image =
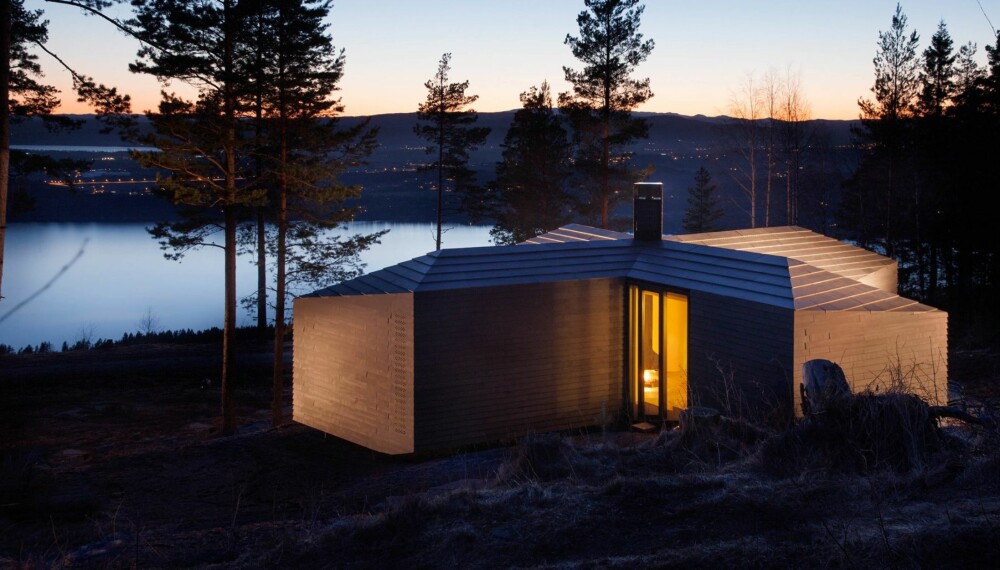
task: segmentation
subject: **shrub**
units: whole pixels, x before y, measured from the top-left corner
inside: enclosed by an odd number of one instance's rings
[[[808,416],[790,430],[766,442],[757,458],[759,467],[769,473],[779,475],[793,475],[816,469],[838,472],[865,474],[881,470],[889,470],[904,473],[924,468],[930,463],[932,455],[941,449],[941,439],[937,423],[930,415],[928,405],[916,396],[895,392],[879,394],[865,392],[830,401],[823,413]]]

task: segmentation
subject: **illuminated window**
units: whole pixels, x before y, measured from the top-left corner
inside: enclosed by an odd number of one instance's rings
[[[630,406],[637,418],[661,418],[671,420],[679,420],[679,412],[687,406],[687,296],[677,293],[646,289],[632,285],[629,290],[629,343],[630,347],[629,392]]]

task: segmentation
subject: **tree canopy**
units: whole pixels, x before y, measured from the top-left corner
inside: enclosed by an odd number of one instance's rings
[[[475,174],[468,166],[470,152],[474,151],[484,142],[490,131],[488,127],[473,127],[479,116],[470,106],[478,99],[478,95],[467,95],[469,82],[449,82],[451,53],[444,53],[441,58],[435,75],[424,84],[427,91],[426,100],[418,105],[417,122],[414,132],[429,143],[425,151],[430,155],[435,155],[435,159],[421,167],[421,171],[433,171],[437,173],[436,249],[441,249],[445,183],[450,180],[454,189],[461,197],[462,208],[475,218],[483,214],[487,208],[481,187],[477,186]]]
[[[571,169],[571,149],[560,115],[554,111],[550,87],[546,81],[539,86],[534,86],[519,95],[523,107],[516,111],[503,143],[502,161],[497,164],[496,177],[492,185],[498,204],[493,214],[496,221],[491,233],[495,243],[501,245],[518,243],[559,227],[570,221],[573,200],[568,190],[568,180]]]
[[[718,230],[715,223],[723,217],[724,212],[719,205],[716,192],[717,186],[711,182],[711,175],[703,165],[698,170],[694,178],[694,186],[688,188],[688,206],[683,217],[683,227],[686,232],[693,233],[700,233]]]
[[[983,207],[983,193],[995,188],[995,157],[1000,155],[1000,35],[996,35],[996,45],[987,46],[987,64],[984,69],[975,61],[976,45],[970,41],[956,50],[945,23],[941,21],[924,50],[920,53],[918,32],[908,30],[906,18],[898,4],[889,31],[880,32],[875,64],[874,99],[859,100],[862,127],[855,132],[861,154],[858,167],[847,182],[841,202],[840,227],[845,235],[872,249],[896,259],[899,264],[899,288],[904,294],[952,311],[950,323],[965,329],[991,327],[980,315],[995,312],[996,299],[991,290],[1000,279],[996,261],[997,251],[991,209]]]
[[[649,173],[651,169],[637,170],[628,165],[632,154],[625,149],[629,143],[648,136],[649,127],[647,121],[632,116],[631,111],[652,97],[649,78],[635,80],[632,76],[636,67],[648,58],[654,47],[654,41],[643,37],[639,28],[644,7],[636,0],[584,0],[586,8],[577,15],[579,36],[567,35],[564,43],[569,46],[574,57],[584,65],[581,69],[563,67],[565,80],[572,85],[572,91],[559,94],[559,110],[566,115],[573,132],[574,158],[579,184],[586,198],[581,203],[584,215],[608,229],[615,204],[630,195],[631,184]]]

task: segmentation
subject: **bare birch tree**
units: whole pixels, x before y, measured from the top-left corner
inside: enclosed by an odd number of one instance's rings
[[[754,75],[751,73],[746,75],[739,89],[732,94],[729,111],[733,120],[728,127],[737,159],[732,176],[747,201],[747,207],[736,204],[748,214],[751,228],[757,228],[758,179],[758,153],[760,141],[759,125],[762,111],[762,104],[758,87]]]

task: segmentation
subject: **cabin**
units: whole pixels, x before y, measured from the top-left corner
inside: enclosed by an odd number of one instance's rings
[[[799,412],[803,363],[821,357],[841,365],[853,389],[906,389],[935,404],[947,400],[947,313],[897,295],[897,266],[893,260],[799,227],[776,227],[663,237],[661,185],[636,184],[633,234],[571,224],[517,245],[440,250],[300,297],[294,303],[293,420],[384,454],[409,454],[505,440],[531,433],[582,428],[620,420],[657,425],[677,420],[682,409],[696,405],[717,407],[726,413],[790,419]]]

